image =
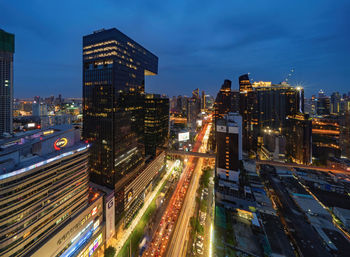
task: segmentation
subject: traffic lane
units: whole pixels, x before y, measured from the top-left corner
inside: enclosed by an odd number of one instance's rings
[[[161,256],[162,256],[165,248],[168,243],[168,237],[165,241],[162,236],[163,232],[162,231],[162,227],[168,226],[172,218],[173,222],[177,219],[177,215],[181,206],[183,196],[182,193],[186,187],[188,178],[191,174],[193,163],[192,164],[193,158],[190,159],[184,173],[180,176],[180,182],[173,196],[172,195],[172,200],[166,213],[165,214],[163,219],[164,223],[159,224],[159,228],[157,234],[152,243],[149,251],[144,254],[148,256],[148,252],[159,254]],[[172,234],[171,231],[167,231],[168,234],[167,237]]]
[[[199,176],[198,171],[200,171],[201,165],[201,160],[199,160],[195,169],[190,183],[189,190],[186,195],[185,201],[176,225],[174,234],[171,239],[169,249],[166,256],[182,256],[183,253],[187,251],[184,249],[184,245],[187,234],[189,221],[190,217],[191,217],[195,202],[195,198],[193,196],[198,188],[199,180]]]
[[[181,190],[183,189],[183,185],[185,185],[185,193],[187,190],[186,183],[185,172],[190,178],[192,171],[192,166],[194,169],[194,166],[193,161],[197,162],[196,161],[192,156],[189,160],[188,165],[184,172],[181,176],[180,181],[172,198],[171,202],[169,206],[169,212],[174,205],[175,203],[175,207],[181,208]],[[160,224],[160,232],[156,234],[156,238],[152,241],[150,249],[144,253],[147,255],[150,250],[152,254],[153,253],[155,252],[158,254],[162,255],[164,249],[168,242],[168,241],[163,239],[162,237],[163,243],[160,239],[161,234],[162,236],[162,227],[161,229],[162,224]],[[202,143],[203,135],[204,137],[203,132],[207,127],[206,125],[205,127],[199,135],[197,139],[198,139],[194,147],[194,149],[198,149]],[[172,212],[170,213],[167,211],[165,214],[165,221],[169,220],[173,214]],[[175,213],[175,220],[177,220],[177,213]],[[159,248],[155,250],[154,248],[158,248],[157,247]],[[170,235],[173,234],[172,232]]]

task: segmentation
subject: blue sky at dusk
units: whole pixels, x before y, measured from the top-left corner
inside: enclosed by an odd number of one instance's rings
[[[15,34],[16,39],[14,92],[16,97],[25,97],[57,95],[61,93],[64,97],[74,96],[79,97],[82,91],[82,36],[99,29],[116,27],[159,57],[159,76],[146,78],[146,92],[165,93],[170,96],[182,94],[190,95],[192,90],[197,87],[215,96],[225,78],[233,81],[233,87],[238,88],[238,75],[249,72],[254,80],[265,80],[279,83],[286,77],[292,67],[296,70],[290,82],[300,83],[305,87],[306,95],[316,94],[321,87],[328,94],[334,91],[346,92],[350,91],[350,17],[350,0],[298,0],[294,1],[260,0],[199,1],[185,0],[168,1],[160,0],[144,1],[83,0],[41,1],[37,0],[21,1],[0,1],[0,28]]]

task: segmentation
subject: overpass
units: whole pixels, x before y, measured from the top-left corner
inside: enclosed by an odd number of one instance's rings
[[[210,153],[204,153],[188,151],[172,150],[166,150],[166,153],[169,155],[174,155],[189,156],[205,158],[216,158],[216,154]]]
[[[304,169],[321,171],[326,172],[331,172],[341,174],[346,174],[350,175],[350,172],[342,169],[337,169],[323,166],[311,166],[293,163],[284,163],[275,161],[265,160],[256,160],[256,164],[269,165],[283,167],[293,168],[297,168]]]

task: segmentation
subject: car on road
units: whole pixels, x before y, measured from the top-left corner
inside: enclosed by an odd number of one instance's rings
[[[203,248],[203,242],[199,241],[197,241],[196,244],[197,247],[201,249]]]
[[[199,235],[197,236],[197,240],[203,241],[204,240],[203,236]]]
[[[198,247],[197,252],[200,256],[201,255],[203,254],[203,250],[199,248]]]

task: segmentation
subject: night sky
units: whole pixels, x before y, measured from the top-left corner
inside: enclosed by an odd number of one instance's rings
[[[184,0],[163,1],[165,0],[135,1],[100,0],[22,1],[0,1],[0,28],[15,34],[16,40],[16,48],[14,68],[15,74],[14,88],[15,96],[31,98],[35,95],[45,96],[61,94],[65,97],[80,97],[82,89],[82,36],[99,29],[116,27],[159,57],[159,75],[146,78],[146,92],[165,93],[170,96],[182,94],[190,95],[192,90],[197,87],[215,96],[224,79],[232,79],[234,88],[238,88],[238,75],[250,72],[252,79],[271,81],[278,84],[287,76],[291,68],[296,69],[290,82],[303,84],[308,97],[322,88],[329,96],[333,91],[346,92],[350,91],[350,0],[296,0],[292,1],[270,0],[223,0],[217,1],[202,0],[198,1]]]

